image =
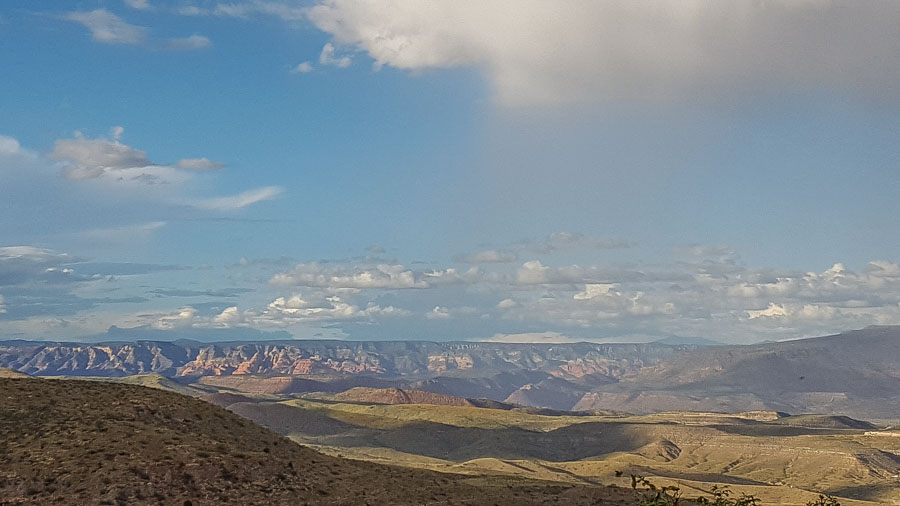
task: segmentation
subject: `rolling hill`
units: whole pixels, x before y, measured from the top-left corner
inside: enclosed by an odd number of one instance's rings
[[[0,378],[0,503],[7,504],[284,504],[484,504],[487,496],[492,504],[632,504],[635,496],[630,490],[606,487],[570,487],[505,477],[483,478],[400,468],[327,456],[300,445],[217,406],[175,393],[133,385],[104,382]]]
[[[755,495],[768,504],[805,504],[825,492],[839,497],[842,504],[891,504],[900,500],[900,432],[872,430],[875,425],[846,417],[815,415],[788,416],[778,412],[750,412],[737,414],[674,412],[640,416],[544,415],[509,410],[434,404],[370,404],[338,401],[331,399],[251,400],[229,405],[232,411],[323,452],[368,461],[479,476],[490,475],[515,476],[577,484],[628,484],[616,476],[616,471],[651,476],[657,483],[677,485],[696,494],[717,485],[728,484],[735,492]]]

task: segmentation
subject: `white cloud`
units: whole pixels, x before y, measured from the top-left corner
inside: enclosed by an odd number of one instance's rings
[[[140,44],[146,39],[146,28],[129,24],[116,15],[103,8],[87,12],[72,12],[67,15],[67,19],[83,24],[91,31],[93,40],[103,43],[112,44]]]
[[[220,169],[225,166],[225,164],[209,160],[210,159],[204,157],[202,158],[188,158],[179,160],[177,167],[185,170],[202,171],[208,171]]]
[[[180,51],[196,50],[211,47],[212,43],[207,37],[196,34],[185,37],[167,38],[159,39],[150,37],[150,33],[147,28],[130,24],[115,14],[105,9],[99,9],[92,11],[86,11],[72,12],[67,15],[66,19],[80,23],[90,30],[94,41],[107,44],[146,45],[153,48]],[[130,7],[141,10],[148,10],[152,8],[146,0],[125,0]]]
[[[0,263],[5,262],[19,261],[28,262],[39,264],[75,262],[75,258],[66,253],[58,253],[52,250],[30,246],[7,246],[5,247],[0,247]]]
[[[426,313],[426,318],[431,319],[449,319],[451,316],[447,308],[439,306],[435,306],[430,312]]]
[[[377,317],[407,316],[409,313],[391,306],[383,307],[371,304],[364,308],[345,302],[338,296],[327,297],[322,304],[314,304],[304,299],[299,295],[294,295],[290,298],[280,297],[271,302],[261,314],[252,316],[257,323],[261,323],[280,326],[309,322],[329,320],[344,320],[367,319]]]
[[[214,323],[220,326],[229,327],[238,323],[243,319],[237,306],[232,306],[225,309],[213,319]]]
[[[436,306],[425,314],[426,319],[433,320],[445,320],[461,316],[471,316],[476,314],[479,312],[477,308],[469,306],[452,307],[440,306]],[[483,317],[490,316],[484,313]]]
[[[227,211],[241,209],[260,202],[270,200],[277,197],[283,192],[282,188],[275,186],[269,186],[246,191],[234,196],[220,197],[198,200],[192,203],[193,207],[211,210]]]
[[[512,299],[508,298],[502,300],[495,306],[499,309],[510,309],[518,307],[518,303]]]
[[[53,151],[49,154],[49,158],[65,161],[63,172],[66,177],[73,180],[102,179],[109,181],[124,182],[139,184],[164,184],[185,182],[186,178],[176,167],[154,164],[148,160],[146,152],[128,146],[118,141],[124,129],[116,126],[113,130],[113,139],[88,139],[79,134],[71,139],[60,139],[55,142]]]
[[[128,6],[135,9],[142,10],[148,10],[152,8],[148,1],[149,0],[124,0],[124,3]]]
[[[349,67],[352,61],[350,57],[345,55],[341,56],[336,56],[336,47],[331,43],[326,43],[323,47],[319,59],[319,63],[323,65],[335,66],[341,68]]]
[[[7,312],[5,302],[5,300],[2,294],[0,294],[0,313],[5,313]]]
[[[505,105],[626,99],[690,99],[703,96],[742,95],[774,88],[793,87],[843,90],[852,94],[898,96],[894,84],[900,76],[900,35],[892,22],[900,16],[900,4],[887,0],[857,3],[849,10],[844,3],[821,0],[799,1],[736,0],[728,3],[699,0],[666,0],[639,3],[632,0],[584,1],[500,0],[488,2],[473,0],[418,1],[414,0],[324,0],[309,10],[309,17],[318,28],[332,35],[335,43],[365,51],[379,64],[410,70],[467,66],[481,67],[495,90],[498,101]]]
[[[900,278],[900,265],[891,262],[880,260],[877,260],[869,262],[867,270],[869,275],[880,278]]]
[[[184,158],[173,164],[157,164],[150,161],[146,152],[120,142],[125,129],[119,126],[111,129],[111,138],[87,138],[78,131],[74,138],[57,140],[48,158],[62,161],[62,173],[69,180],[96,181],[104,183],[103,190],[110,191],[127,188],[140,190],[140,196],[159,199],[177,205],[187,205],[195,208],[216,211],[230,211],[244,208],[257,203],[275,198],[283,192],[282,187],[268,186],[245,191],[236,195],[207,198],[192,198],[181,195],[173,187],[184,187],[195,178],[197,172],[218,170],[225,165],[206,158]],[[159,188],[156,192],[147,191],[153,186]]]
[[[4,135],[0,135],[0,156],[14,156],[22,154],[22,149],[17,139]]]
[[[763,309],[747,311],[747,314],[751,319],[756,318],[777,318],[781,316],[787,316],[787,311],[784,307],[784,305],[778,304],[771,302],[767,308]]]
[[[313,71],[314,69],[310,61],[304,61],[292,68],[291,73],[308,73]]]
[[[179,38],[170,38],[165,40],[164,48],[175,51],[186,51],[202,49],[212,47],[212,41],[207,37],[202,35],[194,34],[187,37]]]
[[[457,284],[473,284],[481,282],[498,282],[502,277],[494,273],[486,274],[478,268],[473,267],[463,272],[460,272],[453,268],[425,271],[420,274],[420,279],[429,286]]]
[[[164,315],[157,318],[151,325],[154,328],[162,330],[174,330],[193,326],[197,312],[195,308],[188,306],[181,309],[174,313]]]
[[[845,316],[841,310],[837,308],[825,305],[815,304],[790,304],[786,305],[782,304],[770,303],[766,309],[760,310],[748,310],[747,313],[750,319],[764,318],[801,320],[828,321],[840,316]]]
[[[604,296],[608,296],[612,294],[612,290],[619,286],[616,284],[586,284],[585,289],[583,292],[576,293],[573,297],[574,300],[589,300]]]
[[[0,247],[0,286],[23,286],[38,283],[45,285],[62,285],[85,280],[84,276],[79,275],[67,265],[78,260],[66,254],[56,253],[55,251],[27,246]]]
[[[401,265],[394,265],[382,264],[372,267],[327,266],[315,262],[306,264],[299,264],[289,271],[276,274],[270,281],[273,285],[319,287],[333,289],[349,288],[354,289],[392,289],[427,288],[428,284],[424,281],[416,278],[415,273]]]

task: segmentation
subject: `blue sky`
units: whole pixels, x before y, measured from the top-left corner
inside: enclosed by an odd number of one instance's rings
[[[553,2],[279,1],[6,1],[0,8],[0,323],[0,338],[71,339],[102,335],[110,327],[159,330],[161,335],[258,336],[284,331],[297,338],[644,341],[671,336],[696,336],[737,343],[815,335],[875,324],[900,324],[900,90],[900,37],[892,25],[900,10],[895,2],[776,1]]]

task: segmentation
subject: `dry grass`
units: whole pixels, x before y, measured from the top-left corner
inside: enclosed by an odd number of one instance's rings
[[[900,438],[866,435],[869,424],[847,419],[809,415],[781,418],[773,414],[726,415],[711,413],[669,413],[631,417],[559,416],[527,415],[510,411],[463,407],[427,405],[362,405],[304,399],[277,403],[241,403],[230,409],[328,453],[356,459],[479,476],[494,475],[515,476],[577,484],[627,484],[614,478],[617,470],[657,477],[664,484],[678,484],[697,491],[715,484],[728,484],[737,490],[763,498],[767,504],[805,504],[823,492],[841,496],[844,504],[900,503]]]
[[[174,393],[132,385],[66,380],[0,379],[0,504],[290,504],[634,504],[634,495],[627,489],[603,487],[575,487],[489,476],[475,483],[462,476],[399,468],[326,456],[296,444],[219,407]]]

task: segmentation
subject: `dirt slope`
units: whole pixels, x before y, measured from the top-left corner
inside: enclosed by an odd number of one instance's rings
[[[632,504],[634,499],[627,490],[602,487],[563,487],[514,480],[482,479],[472,484],[470,477],[390,467],[326,456],[296,444],[212,404],[170,392],[133,385],[68,380],[0,379],[0,504],[307,504]]]

